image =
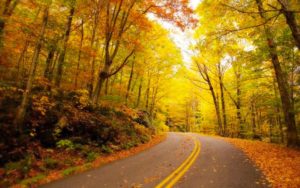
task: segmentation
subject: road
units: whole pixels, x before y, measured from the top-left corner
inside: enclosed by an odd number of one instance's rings
[[[262,174],[248,159],[243,152],[233,146],[222,139],[190,133],[169,133],[166,140],[148,150],[128,158],[111,163],[95,169],[44,185],[43,188],[110,188],[153,187],[157,188],[164,187],[193,188],[255,188],[268,187],[265,179]]]

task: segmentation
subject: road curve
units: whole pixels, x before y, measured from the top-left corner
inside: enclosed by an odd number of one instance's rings
[[[269,187],[261,173],[248,159],[242,152],[229,143],[217,138],[190,133],[168,133],[167,139],[163,142],[146,151],[140,153],[131,157],[108,164],[101,167],[41,186],[44,188],[65,188],[69,187],[76,188],[109,188],[154,187],[158,188],[163,187],[196,188],[204,187],[207,188],[254,188]]]

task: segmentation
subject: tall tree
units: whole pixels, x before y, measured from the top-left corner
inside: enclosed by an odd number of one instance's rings
[[[291,8],[289,7],[293,6],[291,2],[287,0],[277,0],[281,6],[281,10],[285,17],[287,23],[292,33],[292,35],[294,39],[296,45],[300,50],[300,30],[298,25],[296,19],[295,11],[291,10]]]
[[[122,40],[123,35],[131,24],[128,20],[133,8],[136,3],[136,0],[132,0],[128,3],[123,3],[125,1],[121,0],[117,2],[113,2],[107,1],[106,4],[105,32],[104,61],[104,67],[99,71],[98,78],[92,99],[92,104],[97,104],[99,100],[100,92],[101,94],[102,87],[106,79],[117,73],[127,64],[129,59],[134,53],[135,47],[132,49],[119,66],[117,66],[115,70],[111,72],[111,66],[115,64],[115,59],[119,51]],[[111,40],[116,36],[115,42]]]
[[[264,29],[266,37],[268,48],[269,46],[269,53],[271,58],[275,73],[279,90],[280,92],[281,99],[285,121],[286,124],[288,129],[287,130],[287,141],[289,146],[296,146],[298,143],[298,138],[295,117],[295,115],[290,96],[289,85],[287,81],[281,66],[276,49],[277,47],[273,38],[273,36],[270,28],[268,25],[264,25]],[[260,16],[263,20],[267,20],[268,19],[265,14],[265,8],[264,10],[263,4],[261,0],[256,0],[257,5]]]
[[[18,108],[17,114],[15,119],[14,124],[19,129],[17,130],[22,131],[22,127],[26,112],[27,106],[28,108],[29,97],[30,97],[33,84],[33,81],[36,73],[36,69],[38,64],[40,52],[42,47],[44,35],[45,33],[49,15],[49,6],[51,5],[47,5],[44,9],[42,25],[40,33],[36,43],[36,45],[34,53],[32,60],[29,76],[26,86],[26,88],[23,94],[22,100],[20,105]]]
[[[59,56],[57,68],[57,71],[55,79],[55,85],[58,87],[60,87],[61,82],[63,74],[63,67],[65,62],[65,58],[68,45],[68,42],[70,37],[71,29],[73,18],[75,11],[76,4],[76,0],[71,0],[69,3],[70,8],[70,12],[69,13],[65,30],[63,45],[62,49]]]
[[[223,134],[223,129],[221,116],[219,102],[216,92],[211,79],[210,75],[209,75],[207,66],[198,62],[196,62],[196,63],[198,70],[198,71],[202,78],[207,84],[209,88],[209,90],[213,99],[213,101],[217,118],[218,128],[218,134],[221,135]]]

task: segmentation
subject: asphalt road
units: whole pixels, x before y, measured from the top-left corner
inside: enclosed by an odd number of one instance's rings
[[[268,187],[268,184],[260,172],[241,151],[236,148],[229,143],[217,138],[188,133],[169,133],[166,140],[148,150],[128,158],[105,165],[97,169],[92,170],[44,185],[44,188],[111,188],[154,187],[158,188],[163,187],[196,188],[253,188]]]

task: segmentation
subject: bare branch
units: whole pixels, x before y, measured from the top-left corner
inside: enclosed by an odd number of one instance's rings
[[[130,52],[124,60],[123,60],[122,64],[111,73],[110,73],[108,77],[110,77],[118,73],[124,66],[128,64],[129,61],[128,61],[130,57],[134,54],[135,50],[135,47],[131,52],[131,54]]]

